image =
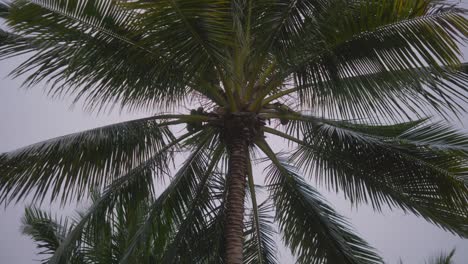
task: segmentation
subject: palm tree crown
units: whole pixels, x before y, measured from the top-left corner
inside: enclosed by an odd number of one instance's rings
[[[139,223],[119,257],[119,263],[131,263],[135,256],[149,248],[155,263],[183,262],[192,263],[275,263],[272,215],[283,239],[300,263],[383,263],[377,252],[354,232],[347,221],[334,210],[307,180],[313,177],[328,187],[344,193],[346,198],[357,204],[371,204],[377,212],[384,206],[411,212],[442,228],[462,237],[468,237],[468,137],[441,122],[432,122],[425,117],[431,112],[446,116],[463,112],[468,99],[468,77],[459,46],[466,42],[468,27],[464,9],[443,0],[166,0],[158,1],[136,0],[16,0],[11,3],[0,3],[0,18],[6,21],[6,29],[0,29],[0,59],[27,53],[30,57],[13,71],[12,76],[29,75],[24,86],[32,86],[46,80],[50,96],[70,96],[84,101],[87,109],[102,111],[114,106],[155,111],[154,116],[94,129],[41,142],[0,156],[0,200],[7,203],[31,196],[36,200],[69,201],[89,197],[91,187],[100,190],[101,194],[54,249],[49,263],[64,263],[73,259],[75,245],[82,242],[83,232],[98,234],[99,218],[112,215],[119,207],[139,200],[148,201]],[[258,152],[271,164],[266,169],[264,185],[270,195],[263,203],[257,198],[252,166]],[[156,188],[158,182],[167,179],[174,156],[180,150],[190,153],[162,191]],[[274,135],[291,143],[295,150],[285,156],[274,152],[268,141]],[[175,115],[172,110],[187,103],[201,103],[189,113]],[[175,135],[169,127],[186,124],[186,133]]]

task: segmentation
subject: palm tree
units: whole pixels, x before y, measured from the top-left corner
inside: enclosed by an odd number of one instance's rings
[[[50,200],[64,203],[87,198],[92,187],[103,193],[73,227],[55,251],[49,263],[66,262],[73,254],[73,247],[91,227],[99,229],[99,225],[87,225],[107,213],[122,199],[130,201],[139,195],[154,197],[119,262],[129,262],[133,253],[145,246],[161,253],[160,262],[186,257],[194,262],[257,263],[275,263],[272,224],[264,218],[272,214],[283,239],[300,263],[383,263],[376,251],[354,232],[347,221],[330,206],[310,183],[309,179],[315,178],[326,187],[341,192],[354,204],[369,204],[378,212],[384,206],[403,209],[461,237],[468,237],[468,190],[468,137],[440,121],[425,118],[436,113],[446,117],[462,113],[468,100],[468,77],[459,46],[466,43],[468,27],[464,9],[445,0],[220,0],[108,1],[86,0],[18,0],[0,5],[0,17],[6,21],[6,27],[0,31],[0,58],[28,54],[28,58],[12,72],[12,76],[27,75],[25,87],[45,83],[50,96],[72,96],[89,110],[105,111],[113,107],[157,112],[149,117],[94,129],[41,142],[0,156],[0,201],[7,203],[30,197],[36,201]],[[269,141],[275,136],[290,142],[294,151],[276,154]],[[254,181],[252,166],[259,159],[269,163],[262,183]],[[180,150],[190,153],[171,179],[171,162]],[[190,103],[196,107],[188,113],[178,114],[173,111]],[[257,195],[259,184],[269,191],[264,203]],[[186,124],[187,133],[172,133],[171,126]],[[165,190],[153,187],[167,181]]]

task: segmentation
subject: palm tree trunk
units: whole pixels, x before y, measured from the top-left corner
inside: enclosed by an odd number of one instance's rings
[[[246,186],[246,180],[248,161],[246,154],[248,150],[248,140],[243,133],[239,133],[235,136],[233,132],[233,137],[230,141],[229,148],[230,159],[229,160],[229,173],[227,191],[228,189],[226,207],[225,236],[225,244],[226,254],[225,258],[227,264],[242,264],[243,260],[243,229],[244,225],[243,221],[244,213],[244,202]]]

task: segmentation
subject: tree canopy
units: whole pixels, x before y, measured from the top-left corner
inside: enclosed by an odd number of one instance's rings
[[[154,112],[149,117],[93,129],[45,141],[0,155],[0,201],[8,204],[32,196],[34,201],[59,201],[63,203],[90,198],[92,188],[100,191],[93,204],[71,228],[65,228],[64,237],[54,241],[50,263],[67,263],[76,257],[76,245],[102,228],[97,220],[113,216],[120,206],[144,200],[149,204],[138,209],[138,219],[123,248],[118,248],[115,262],[132,263],[140,252],[154,251],[150,260],[159,263],[276,263],[275,242],[272,236],[273,224],[277,224],[282,238],[300,263],[384,263],[376,250],[356,234],[348,221],[332,208],[311,183],[312,179],[344,194],[353,204],[369,204],[378,212],[384,206],[405,210],[461,237],[468,237],[468,135],[447,125],[448,116],[464,113],[468,104],[468,73],[460,48],[467,41],[468,23],[465,10],[450,1],[438,0],[134,0],[16,0],[10,3],[0,3],[0,17],[7,27],[0,29],[0,59],[26,54],[28,58],[12,72],[12,76],[27,75],[24,86],[30,87],[45,84],[49,96],[67,96],[83,101],[87,110],[102,111],[113,107]],[[274,135],[291,143],[292,149],[289,153],[275,153],[271,140]],[[259,160],[268,164],[262,182],[254,182],[252,166]],[[259,184],[269,192],[264,202],[256,196]],[[190,112],[176,113],[179,107],[196,104]],[[182,151],[188,153],[181,164],[173,163]],[[181,124],[186,126],[184,133],[175,133],[173,127]],[[429,117],[435,114],[445,117],[444,121],[435,121]],[[161,181],[168,181],[164,190],[158,188]],[[32,210],[30,214],[42,217],[40,212]]]

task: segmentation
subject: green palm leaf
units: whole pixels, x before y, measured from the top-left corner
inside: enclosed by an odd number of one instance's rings
[[[441,123],[434,124],[418,121],[385,126],[371,125],[329,120],[302,115],[303,120],[293,122],[292,130],[298,129],[304,135],[303,141],[298,140],[299,148],[293,157],[299,165],[314,175],[329,188],[344,191],[345,196],[355,203],[371,203],[375,209],[380,210],[382,205],[386,204],[392,208],[397,207],[423,217],[427,220],[445,229],[465,237],[468,231],[466,223],[468,216],[467,212],[468,192],[465,184],[467,177],[467,163],[468,137]]]
[[[127,253],[120,262],[125,264],[128,260],[127,258],[138,245],[150,239],[156,241],[163,238],[162,242],[167,243],[170,238],[183,224],[186,217],[194,212],[190,210],[192,204],[197,202],[200,198],[207,183],[212,171],[218,160],[209,160],[210,156],[220,143],[216,133],[209,129],[200,134],[199,138],[194,141],[195,149],[176,174],[174,178],[165,190],[150,207],[148,214],[138,231],[132,239],[132,242],[128,249]],[[200,221],[204,219],[199,218]]]
[[[251,213],[246,213],[247,219],[244,228],[244,235],[245,239],[244,246],[244,263],[278,263],[276,256],[276,245],[274,238],[276,231],[273,226],[274,219],[273,217],[274,213],[272,204],[267,200],[258,205],[256,191],[256,187],[254,181],[251,162],[249,158],[248,181],[252,205]]]
[[[299,263],[383,263],[381,259],[367,243],[360,238],[351,230],[347,221],[333,210],[323,199],[319,193],[305,182],[294,170],[294,168],[278,158],[265,143],[260,143],[259,146],[273,163],[268,169],[267,177],[269,187],[276,209],[276,218],[283,233],[283,239],[297,257]]]
[[[431,258],[427,264],[451,264],[455,263],[452,260],[452,259],[455,253],[455,248],[448,253],[441,253],[439,256]]]
[[[223,58],[222,50],[223,46],[231,44],[232,40],[230,36],[232,32],[231,27],[232,23],[231,16],[231,6],[229,1],[219,1],[215,2],[209,1],[190,0],[186,1],[167,0],[158,2],[142,1],[126,4],[126,6],[139,10],[146,10],[141,14],[139,23],[142,27],[143,31],[149,30],[148,38],[145,40],[172,55],[182,56],[181,60],[186,56],[203,56],[195,59],[198,60],[212,60],[217,61],[217,59]],[[201,55],[192,53],[196,50],[201,51]],[[168,34],[171,34],[171,38],[168,38]]]
[[[80,215],[77,219],[67,218],[53,218],[51,214],[33,207],[27,208],[23,220],[23,233],[31,237],[37,243],[39,248],[48,248],[39,254],[49,255],[49,257],[44,259],[43,263],[53,263],[55,260],[53,255],[60,249],[81,222],[85,222],[84,231],[79,234],[80,240],[74,242],[70,246],[70,255],[62,259],[60,263],[74,263],[78,264],[89,263],[113,263],[117,262],[123,254],[129,242],[128,236],[134,233],[138,229],[138,225],[144,217],[148,207],[149,201],[146,199],[135,199],[130,202],[121,200],[114,204],[114,207],[91,220],[83,221],[82,217],[87,217]],[[130,257],[134,263],[154,263],[153,249],[149,248],[140,248],[138,252]],[[99,193],[95,193],[94,201],[99,201],[100,197]],[[99,228],[89,232],[94,226],[99,226]]]
[[[294,70],[303,105],[315,106],[318,110],[331,113],[336,117],[361,117],[400,116],[406,113],[421,113],[422,109],[417,109],[422,106],[439,111],[453,111],[458,98],[453,91],[465,91],[467,79],[465,74],[452,74],[459,72],[460,51],[456,41],[465,42],[468,29],[468,25],[462,15],[456,10],[432,8],[429,1],[409,1],[395,0],[393,1],[365,1],[336,6],[320,16],[315,23],[311,22],[309,27],[300,32],[312,39],[301,37],[304,47],[295,47],[294,51],[298,50],[297,58],[289,54],[287,58],[290,62],[283,63],[291,66],[284,75]],[[401,78],[420,78],[420,84],[428,84],[425,90],[414,86],[404,91],[394,90],[401,86]],[[446,80],[453,84],[449,90],[439,82]],[[411,101],[414,95],[418,96],[419,107]],[[450,67],[449,76],[441,65]],[[408,109],[401,109],[401,105],[412,107]],[[378,77],[386,76],[383,82]],[[437,96],[438,101],[430,97]],[[464,108],[457,107],[458,111]]]
[[[32,86],[44,79],[53,84],[47,88],[52,96],[67,95],[74,95],[76,100],[84,99],[89,109],[97,109],[118,103],[124,106],[133,107],[164,106],[168,102],[174,103],[186,95],[186,86],[193,76],[187,79],[179,77],[187,75],[180,74],[182,69],[175,61],[169,58],[162,51],[143,46],[144,36],[137,21],[142,17],[138,12],[122,6],[122,2],[89,0],[83,1],[64,0],[60,1],[38,0],[39,1],[17,1],[6,7],[8,11],[5,17],[7,23],[20,37],[2,37],[0,44],[2,57],[22,54],[28,52],[34,52],[33,56],[14,70],[13,75],[30,74],[24,85]],[[199,71],[192,68],[185,71],[195,70],[194,74]]]
[[[73,228],[73,224],[69,223],[68,219],[59,218],[59,219],[52,217],[52,215],[34,207],[27,207],[22,221],[22,233],[32,238],[40,250],[39,255],[50,255],[54,253],[67,235],[71,228]],[[83,256],[78,251],[74,251],[69,263],[83,263]],[[40,263],[48,263],[49,258],[44,258]]]
[[[34,198],[41,199],[50,194],[53,200],[58,199],[66,201],[72,198],[81,199],[91,187],[97,187],[109,185],[116,177],[129,171],[149,158],[173,139],[172,133],[164,126],[159,126],[155,116],[116,124],[64,136],[31,145],[0,156],[0,188],[2,192],[1,201],[9,201],[21,199],[34,191]],[[167,159],[162,159],[160,163],[156,164],[163,172],[167,166]]]
[[[218,146],[216,150],[212,153],[213,157],[206,169],[205,173],[193,195],[193,200],[186,210],[185,217],[177,228],[177,232],[171,240],[170,244],[167,246],[161,259],[163,263],[174,263],[183,262],[182,260],[188,261],[204,256],[192,248],[192,243],[198,239],[201,232],[205,230],[209,224],[212,216],[211,213],[216,206],[216,200],[212,199],[213,190],[212,175],[224,151],[224,146]]]
[[[61,263],[70,259],[76,247],[76,243],[80,241],[83,233],[91,237],[93,234],[98,237],[101,230],[101,225],[99,221],[113,213],[116,207],[133,205],[134,201],[153,200],[154,192],[154,187],[153,176],[158,174],[158,170],[155,170],[155,165],[165,161],[168,150],[192,134],[188,133],[169,144],[142,164],[134,168],[124,175],[113,181],[111,185],[107,186],[101,194],[94,198],[92,206],[82,215],[55,251],[49,262],[52,263]],[[123,257],[127,246],[124,247],[118,260]]]
[[[139,225],[146,215],[149,205],[154,197],[142,196],[144,197],[132,197],[131,201],[125,200],[117,201],[112,208],[103,214],[98,215],[87,222],[80,239],[85,242],[80,245],[79,250],[86,258],[86,263],[117,263],[123,256],[126,252],[126,249],[130,243],[128,237],[134,234],[138,230]],[[129,258],[132,263],[154,263],[156,247],[148,244],[146,247],[141,247],[136,251]]]
[[[186,261],[193,261],[203,263],[205,262],[210,263],[224,263],[224,227],[225,227],[224,223],[226,208],[226,198],[227,192],[225,186],[225,178],[221,175],[215,174],[211,186],[212,191],[211,196],[216,205],[209,213],[208,220],[204,228],[198,232],[198,237],[193,237],[186,243],[190,245],[190,249],[193,255],[187,255]],[[180,261],[184,261],[183,257]]]
[[[468,77],[465,63],[460,71],[454,71],[446,68],[435,71],[429,67],[414,68],[406,70],[385,71],[376,73],[369,73],[352,76],[348,76],[333,80],[324,80],[312,83],[298,85],[296,89],[306,97],[310,99],[310,105],[319,106],[312,108],[315,112],[326,116],[361,117],[371,118],[375,120],[382,119],[399,120],[403,116],[407,118],[414,114],[424,116],[426,112],[431,111],[447,116],[451,113],[461,114],[464,110],[463,104],[467,99],[465,93]],[[314,91],[313,95],[308,93]]]
[[[244,235],[246,238],[244,246],[244,263],[278,263],[276,255],[277,248],[276,247],[275,236],[276,232],[273,226],[274,218],[273,206],[265,201],[257,207],[259,208],[254,208],[250,214],[247,213],[247,222],[246,222]]]

